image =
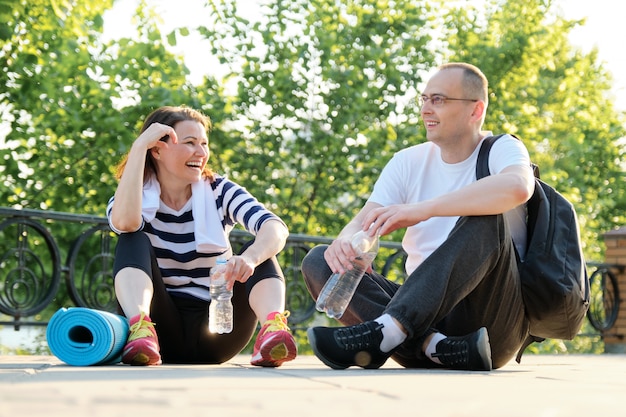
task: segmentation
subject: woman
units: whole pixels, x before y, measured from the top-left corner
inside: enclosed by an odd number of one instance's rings
[[[211,128],[210,119],[192,108],[167,106],[156,110],[145,120],[139,136],[118,168],[119,185],[107,208],[110,227],[119,235],[114,267],[115,291],[121,309],[130,322],[130,335],[123,351],[122,362],[133,365],[157,365],[161,363],[223,363],[239,353],[251,340],[258,322],[262,323],[251,360],[252,365],[275,367],[295,358],[298,349],[287,325],[284,278],[275,256],[284,247],[288,234],[287,228],[280,218],[268,210],[243,188],[231,181],[211,171],[207,164],[209,154],[207,133]],[[233,295],[234,322],[232,333],[214,334],[208,332],[209,274],[218,257],[228,257],[225,274]],[[238,255],[233,255],[227,236],[237,222],[256,237]]]

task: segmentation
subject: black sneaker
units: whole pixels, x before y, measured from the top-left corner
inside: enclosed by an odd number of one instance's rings
[[[384,326],[374,321],[369,321],[355,326],[343,327],[316,327],[307,329],[308,339],[316,356],[325,364],[334,369],[344,369],[354,365],[369,369],[375,369],[381,367],[391,355],[391,352],[385,353],[380,350],[383,335],[381,330]]]
[[[474,332],[464,336],[448,337],[438,342],[436,346],[436,352],[432,356],[438,358],[441,363],[447,368],[459,370],[486,371],[492,370],[491,352],[487,328],[483,327]]]

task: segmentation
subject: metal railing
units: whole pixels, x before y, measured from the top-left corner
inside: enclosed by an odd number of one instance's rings
[[[47,320],[42,317],[49,316],[60,307],[68,307],[68,303],[78,306],[113,312],[117,311],[112,272],[115,246],[115,235],[110,229],[105,217],[25,209],[21,210],[0,207],[0,313],[8,316],[10,320],[0,320],[0,325],[11,325],[18,331],[21,326],[46,326]],[[314,302],[308,292],[301,276],[300,265],[307,252],[315,245],[332,242],[330,238],[291,234],[283,251],[279,255],[279,261],[285,275],[287,290],[287,309],[291,312],[290,325],[295,328],[313,317],[316,312]],[[399,242],[381,242],[381,254],[378,261],[382,271],[400,280],[404,279],[403,264],[405,255]],[[235,252],[251,239],[252,235],[242,230],[234,229],[230,236],[231,244]]]
[[[592,327],[603,335],[607,335],[616,322],[620,309],[621,299],[617,276],[623,274],[626,266],[614,264],[587,262],[588,269],[593,271],[589,274],[590,290],[590,297],[589,308],[587,312],[587,317]]]
[[[0,321],[0,325],[11,325],[17,330],[22,326],[42,326],[47,324],[45,317],[70,302],[77,306],[115,312],[117,308],[112,273],[115,244],[115,236],[110,230],[105,217],[26,209],[22,210],[0,207],[0,312],[11,319]],[[316,314],[314,302],[307,290],[301,275],[300,266],[305,255],[314,245],[332,242],[331,238],[292,234],[278,258],[286,278],[287,292],[287,309],[291,312],[290,325],[295,328],[299,328]],[[625,266],[596,263],[589,263],[591,287],[591,300],[588,318],[592,326],[602,334],[613,326],[617,317],[621,301],[615,274],[623,272]],[[380,241],[381,249],[375,261],[375,268],[391,279],[401,282],[405,279],[404,264],[406,256],[399,242]],[[231,234],[231,243],[235,252],[252,237],[246,231],[234,230]]]

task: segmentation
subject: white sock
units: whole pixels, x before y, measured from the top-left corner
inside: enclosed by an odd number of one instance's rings
[[[374,320],[378,323],[383,325],[382,331],[383,335],[383,339],[380,346],[381,351],[386,353],[390,351],[394,348],[399,345],[405,340],[407,336],[395,322],[389,314],[385,314]]]
[[[426,348],[425,351],[426,356],[434,362],[440,364],[441,364],[440,360],[436,357],[431,356],[436,352],[436,346],[438,342],[446,338],[447,336],[441,333],[436,332],[438,333],[434,333],[432,338]]]

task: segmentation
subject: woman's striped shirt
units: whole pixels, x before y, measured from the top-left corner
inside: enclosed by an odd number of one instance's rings
[[[168,291],[185,293],[204,300],[210,300],[209,289],[209,273],[216,260],[223,253],[200,253],[196,251],[194,232],[194,221],[192,211],[192,200],[191,199],[178,211],[171,209],[161,201],[155,217],[152,221],[143,223],[140,229],[144,231],[149,238],[154,249],[164,282]],[[213,192],[206,194],[214,196],[224,232],[228,235],[237,223],[246,230],[255,236],[265,221],[274,220],[282,221],[279,217],[267,209],[244,188],[223,176],[215,175],[215,179],[209,183]],[[118,234],[122,233],[113,227],[110,218],[114,197],[109,200],[106,212],[111,229]],[[230,248],[225,255],[232,255]]]

